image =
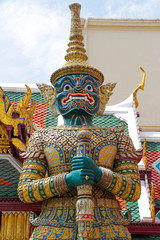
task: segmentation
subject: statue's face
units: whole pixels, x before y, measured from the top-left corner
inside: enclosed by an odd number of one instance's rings
[[[80,109],[87,113],[87,114],[92,115],[96,114],[99,108],[99,96],[98,88],[100,84],[96,79],[88,75],[80,75],[76,75],[66,76],[61,78],[56,82],[54,86],[56,87],[57,91],[57,99],[56,97],[57,102],[56,103],[57,109],[61,115],[63,115],[67,114],[73,110],[78,109]]]

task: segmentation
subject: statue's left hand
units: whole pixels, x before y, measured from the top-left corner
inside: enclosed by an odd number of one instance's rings
[[[94,184],[94,174],[92,170],[90,169],[77,169],[79,170],[72,171],[66,175],[66,182],[69,189],[73,188],[74,187],[78,187],[76,186],[87,184],[92,184],[90,185]],[[86,179],[86,176],[88,176],[88,179]]]
[[[102,169],[97,166],[92,158],[85,156],[75,156],[74,158],[73,156],[72,163],[72,171],[82,169],[89,169],[93,170],[94,174],[94,182],[97,183],[98,183],[102,175]]]

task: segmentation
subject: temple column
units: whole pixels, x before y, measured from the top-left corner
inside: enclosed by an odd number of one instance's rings
[[[5,240],[27,240],[29,235],[29,219],[30,213],[28,212],[16,212],[12,211],[14,212],[2,212],[1,217],[1,226],[0,239]]]

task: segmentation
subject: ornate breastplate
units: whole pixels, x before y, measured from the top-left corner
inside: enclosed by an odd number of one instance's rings
[[[48,164],[49,175],[53,175],[71,170],[71,159],[76,155],[77,147],[77,135],[81,127],[61,126],[60,127],[50,128],[43,132],[43,147],[44,151]],[[105,167],[113,170],[114,165],[114,161],[117,150],[117,139],[116,135],[114,131],[108,128],[89,127],[92,135],[90,143],[92,157],[95,161],[97,165]]]

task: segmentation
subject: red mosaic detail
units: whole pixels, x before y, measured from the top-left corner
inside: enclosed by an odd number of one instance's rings
[[[8,185],[6,186],[12,185],[12,183],[0,177],[0,185]]]
[[[116,199],[119,201],[121,209],[121,210],[126,211],[127,211],[127,208],[126,201],[121,198],[117,196],[116,195]]]
[[[160,151],[147,151],[146,154],[147,154],[147,158],[148,170],[151,170],[152,172],[152,182],[154,187],[155,195],[155,199],[160,200],[160,175],[152,166],[152,164],[160,158]]]
[[[92,234],[89,232],[86,233],[85,231],[85,233],[86,237],[85,235],[84,239],[87,238],[91,238]],[[82,233],[82,236],[84,236],[84,233]]]
[[[92,220],[93,219],[93,215],[89,214],[79,214],[76,218],[77,222],[79,220],[83,220],[81,219],[86,220]]]
[[[35,102],[36,106],[33,117],[33,123],[38,125],[42,127],[43,128],[44,128],[48,125],[46,125],[47,113],[47,104],[42,102],[41,104],[41,102],[37,102],[36,104]],[[13,105],[16,111],[17,105],[20,103],[18,102],[11,102]],[[30,105],[32,103],[29,103],[29,107]]]
[[[46,103],[42,103],[38,102],[37,101],[36,106],[33,118],[33,123],[34,123],[41,126],[43,128],[47,127],[46,126],[47,110],[47,105]]]

